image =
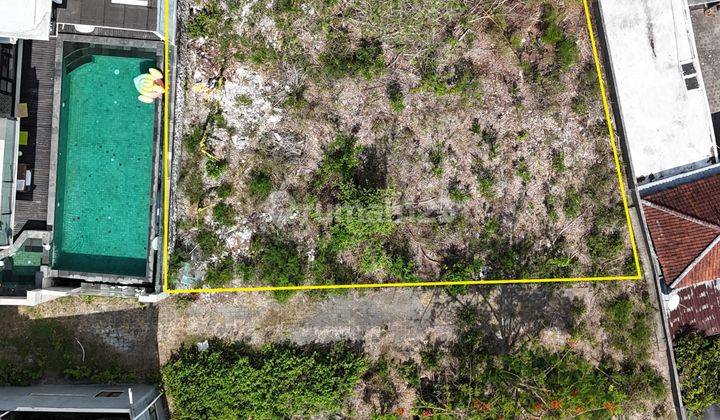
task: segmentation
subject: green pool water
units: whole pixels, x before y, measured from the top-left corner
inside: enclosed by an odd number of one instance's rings
[[[65,63],[67,71],[62,81],[59,142],[58,147],[56,201],[52,263],[55,269],[130,276],[145,276],[148,251],[151,194],[155,105],[138,102],[133,79],[155,64],[147,59],[94,54],[88,63],[70,67]]]

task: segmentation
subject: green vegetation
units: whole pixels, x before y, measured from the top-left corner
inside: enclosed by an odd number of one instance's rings
[[[555,152],[552,156],[551,165],[554,171],[559,174],[565,172],[567,168],[565,161],[565,155],[561,152]]]
[[[605,303],[603,307],[602,325],[609,336],[609,343],[628,357],[638,362],[646,362],[650,357],[650,348],[652,333],[653,317],[653,309],[648,302],[635,303],[628,295],[621,295]]]
[[[579,115],[587,115],[591,104],[593,103],[597,103],[600,93],[596,69],[593,64],[587,64],[580,74],[576,96],[572,99],[571,108],[572,110]]]
[[[582,196],[578,191],[574,189],[569,189],[564,201],[563,208],[565,214],[567,218],[572,219],[576,218],[580,215],[582,208]]]
[[[353,281],[358,277],[337,261],[341,253],[350,251],[360,259],[359,270],[366,274],[375,274],[402,279],[408,281],[414,279],[411,260],[404,249],[399,249],[394,243],[393,238],[396,228],[389,205],[394,193],[385,187],[385,179],[374,167],[361,165],[361,154],[367,151],[356,143],[356,139],[351,136],[339,136],[327,147],[324,158],[316,175],[314,184],[316,193],[322,194],[321,201],[330,201],[334,204],[331,222],[326,235],[322,237],[318,247],[318,255],[312,267],[315,281],[323,284]]]
[[[218,253],[222,250],[222,244],[217,234],[211,230],[207,228],[202,228],[197,235],[197,243],[204,255],[208,257],[214,255]]]
[[[350,40],[347,34],[339,32],[332,32],[327,44],[326,51],[320,55],[319,59],[322,66],[322,71],[326,76],[334,78],[339,78],[359,75],[369,80],[378,75],[385,69],[385,63],[382,54],[382,46],[378,40],[363,39],[354,50],[350,44]]]
[[[393,82],[388,85],[387,90],[387,94],[390,102],[390,106],[393,111],[397,113],[402,112],[405,108],[404,99],[404,95],[401,87],[398,82]]]
[[[219,199],[220,198],[226,198],[231,196],[234,190],[232,185],[226,182],[225,182],[216,188],[216,193]]]
[[[239,9],[240,3],[228,2],[228,9],[224,11],[219,2],[208,2],[204,8],[190,17],[186,27],[188,35],[192,38],[205,38],[216,48],[219,53],[219,61],[223,70],[236,53],[240,43],[240,37],[235,33],[234,28],[236,18],[235,11]]]
[[[205,284],[215,288],[227,286],[233,279],[234,275],[234,260],[230,257],[226,257],[219,262],[209,268],[204,279]]]
[[[432,166],[431,169],[432,174],[438,177],[442,175],[444,171],[443,166],[443,159],[444,161],[443,151],[444,145],[441,143],[436,143],[436,145],[430,150],[429,155],[429,160]]]
[[[269,174],[262,170],[255,170],[249,175],[251,176],[249,184],[249,195],[257,201],[261,201],[267,198],[270,194],[273,188],[272,180]]]
[[[173,402],[174,414],[178,419],[212,418],[217,419],[259,418],[307,418],[315,416],[339,414],[342,410],[344,400],[354,388],[365,368],[364,357],[343,342],[330,346],[316,346],[298,347],[287,344],[268,345],[257,349],[242,344],[211,340],[208,350],[200,351],[194,346],[180,348],[162,369],[165,388]]]
[[[518,175],[524,183],[530,182],[532,178],[532,173],[531,175],[530,169],[525,158],[521,157],[514,162],[516,169]]]
[[[475,91],[479,88],[479,83],[473,70],[471,63],[462,60],[449,67],[439,67],[434,60],[428,60],[420,65],[421,82],[419,90],[424,91],[431,92],[438,96],[442,96],[454,94],[469,93]]]
[[[498,316],[499,307],[491,310],[473,306],[465,306],[458,312],[457,321],[459,342],[450,345],[445,352],[435,348],[427,348],[419,366],[411,362],[397,368],[408,385],[416,389],[418,397],[414,414],[426,417],[445,418],[476,418],[481,419],[539,417],[564,418],[578,416],[582,418],[604,418],[633,412],[642,400],[662,398],[666,392],[662,377],[649,365],[619,365],[608,358],[601,359],[599,366],[595,367],[573,348],[566,347],[556,351],[549,350],[527,336],[518,340],[521,344],[507,348],[497,341],[509,333],[508,339],[516,340],[515,332],[504,327],[497,331],[487,325],[485,310]]]
[[[196,38],[201,37],[212,36],[220,32],[221,29],[225,20],[225,14],[217,2],[211,3],[208,6],[191,17],[187,25],[188,34],[192,37]]]
[[[467,189],[463,187],[456,182],[451,185],[449,189],[449,195],[451,200],[456,203],[462,203],[472,198],[472,196]]]
[[[543,27],[544,25],[543,33],[541,37],[541,41],[546,44],[553,46],[555,50],[555,60],[556,64],[560,70],[566,70],[571,67],[577,62],[578,56],[578,49],[576,40],[574,36],[567,33],[559,26],[560,16],[558,10],[550,4],[546,4],[542,17]]]
[[[206,172],[209,177],[215,179],[219,179],[224,173],[227,169],[228,165],[227,161],[223,160],[209,159],[206,162]]]
[[[299,252],[296,244],[278,233],[273,233],[263,236],[256,235],[252,238],[251,251],[252,269],[260,282],[274,286],[290,286],[301,285],[304,279],[306,268],[305,258]],[[273,293],[279,301],[284,301],[291,296],[291,291],[277,291]]]
[[[229,227],[235,225],[235,217],[236,213],[232,206],[224,202],[220,202],[213,207],[213,216],[216,221],[222,226]]]
[[[700,332],[693,330],[684,330],[675,340],[675,354],[678,371],[680,377],[683,402],[690,412],[700,417],[703,410],[715,404],[720,404],[720,377],[718,373],[717,362],[720,358],[720,341],[716,338],[706,337]]]
[[[17,330],[4,329],[0,334],[4,350],[0,357],[0,386],[25,386],[38,383],[48,379],[103,383],[115,383],[135,380],[134,374],[122,370],[112,354],[108,353],[108,349],[99,348],[95,345],[83,340],[86,352],[84,361],[72,331],[58,321],[50,319],[23,319],[18,322]],[[19,316],[4,312],[3,317]]]

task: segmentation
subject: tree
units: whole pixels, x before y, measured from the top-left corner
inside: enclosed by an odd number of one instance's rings
[[[681,333],[676,342],[675,350],[677,367],[681,382],[681,388],[683,401],[687,408],[694,413],[699,414],[706,408],[714,404],[720,403],[720,372],[717,367],[717,362],[720,358],[720,340],[706,337],[701,333],[692,329],[687,329]]]

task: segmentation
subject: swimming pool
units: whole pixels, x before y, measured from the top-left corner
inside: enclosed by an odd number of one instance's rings
[[[155,105],[138,102],[138,93],[133,84],[133,78],[155,66],[154,60],[130,56],[126,51],[121,55],[108,54],[108,49],[88,49],[65,56],[61,94],[56,181],[56,192],[52,260],[52,267],[61,270],[129,276],[146,276],[147,265],[151,204],[152,172],[155,131]]]

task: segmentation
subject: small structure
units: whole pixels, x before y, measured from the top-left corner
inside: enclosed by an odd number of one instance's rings
[[[169,418],[162,395],[153,385],[43,385],[27,387],[0,387],[0,419],[5,420],[16,420],[48,418],[66,419],[147,420],[164,420]]]

